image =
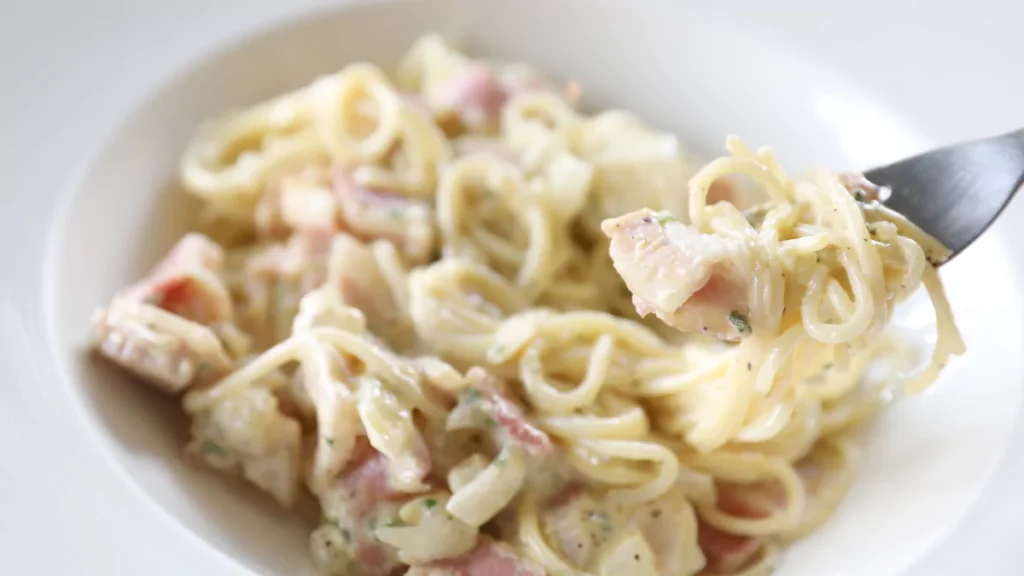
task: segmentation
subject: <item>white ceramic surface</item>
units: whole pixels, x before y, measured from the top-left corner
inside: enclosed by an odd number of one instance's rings
[[[752,144],[771,143],[792,170],[812,164],[865,168],[952,139],[1018,125],[1023,119],[1012,94],[1024,94],[1024,82],[995,76],[999,59],[1023,46],[991,31],[1014,14],[975,27],[971,14],[923,17],[890,3],[886,20],[817,9],[810,3],[785,0],[768,9],[741,1],[729,14],[695,2],[583,0],[423,0],[326,9],[318,2],[237,1],[136,4],[49,1],[29,7],[0,7],[0,37],[12,41],[12,84],[0,95],[5,124],[0,169],[11,185],[0,189],[0,258],[12,271],[0,280],[0,453],[7,459],[0,475],[0,574],[300,574],[306,556],[303,519],[282,513],[249,490],[184,463],[179,456],[183,425],[174,405],[79,355],[91,309],[150,265],[184,228],[187,202],[164,193],[184,141],[201,117],[280,92],[356,59],[394,60],[420,32],[444,31],[483,55],[527,60],[556,75],[580,78],[593,104],[626,106],[679,133],[701,151],[716,152],[725,133],[738,132]],[[779,575],[960,574],[968,566],[996,576],[1024,573],[1024,552],[1012,548],[1024,538],[1014,520],[1024,513],[1024,500],[1006,487],[1024,480],[1024,448],[1019,422],[1023,375],[1024,314],[1019,301],[1024,256],[1010,248],[1024,241],[1024,205],[1017,201],[994,231],[943,271],[970,352],[954,363],[935,390],[892,409],[868,435],[862,477],[832,523],[788,552]],[[912,304],[901,318],[912,325],[930,325],[926,308]],[[971,43],[948,53],[943,29],[958,29]],[[928,69],[958,81],[931,80]],[[917,37],[902,25],[919,22]],[[968,515],[980,497],[985,505]]]

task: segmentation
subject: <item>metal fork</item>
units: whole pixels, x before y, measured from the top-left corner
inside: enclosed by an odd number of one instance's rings
[[[1024,129],[1003,135],[949,146],[864,172],[864,176],[873,183],[890,189],[888,198],[882,197],[884,205],[902,214],[952,251],[951,259],[965,249],[989,227],[1009,203],[1024,180]]]

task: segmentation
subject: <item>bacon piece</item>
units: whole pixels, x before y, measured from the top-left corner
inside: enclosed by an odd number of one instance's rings
[[[351,545],[350,550],[352,557],[361,568],[360,574],[367,576],[387,576],[402,565],[398,558],[397,551],[378,540],[373,532],[377,526],[382,526],[396,518],[402,502],[409,499],[410,495],[395,490],[390,484],[387,458],[371,447],[366,438],[360,438],[354,447],[351,459],[339,477],[334,487],[322,496],[322,504],[329,521],[345,534]]]
[[[374,448],[362,437],[356,444],[350,462],[339,477],[338,486],[341,490],[354,505],[353,511],[361,513],[366,511],[380,501],[390,501],[399,502],[409,498],[409,494],[395,490],[389,482],[388,459]]]
[[[365,188],[356,184],[345,170],[339,167],[332,171],[333,190],[340,207],[340,214],[345,228],[354,236],[364,241],[380,239],[389,240],[396,246],[408,265],[413,266],[427,263],[433,256],[435,238],[432,207],[427,201],[412,200],[397,194]]]
[[[154,305],[189,320],[206,325],[231,322],[233,314],[231,298],[227,288],[219,275],[223,267],[224,255],[222,247],[200,233],[190,233],[177,242],[164,259],[142,281],[126,290],[120,297],[128,300]]]
[[[786,494],[781,484],[777,481],[766,480],[748,483],[716,482],[717,494],[717,507],[723,512],[740,518],[766,518],[775,515],[785,503]],[[757,553],[764,542],[762,538],[731,534],[713,527],[703,521],[699,521],[699,543],[707,558],[709,571],[713,573],[732,573],[745,567]]]
[[[481,63],[474,63],[467,66],[453,77],[432,99],[433,106],[442,112],[450,111],[456,115],[464,125],[472,128],[493,126],[499,121],[501,109],[510,97],[510,92],[501,82],[490,67]]]
[[[763,543],[762,539],[757,537],[734,535],[717,529],[701,520],[698,524],[698,543],[707,561],[705,572],[711,574],[731,574],[744,568],[754,557],[760,549]]]
[[[347,231],[361,240],[368,242],[379,239],[391,240],[410,265],[426,263],[432,255],[434,244],[433,216],[431,203],[422,199],[412,200],[394,191],[372,189],[356,184],[345,167],[336,166],[330,169],[319,167],[311,168],[282,178],[280,184],[263,197],[256,210],[257,230],[261,238],[282,239],[290,234],[299,233],[307,237],[329,238],[339,230]]]
[[[721,511],[734,516],[745,518],[767,518],[776,514],[786,505],[786,493],[780,482],[774,481],[764,481],[749,483],[733,483],[721,481],[717,481],[717,506]]]
[[[611,240],[609,252],[616,270],[628,286],[638,313],[642,316],[653,313],[664,322],[680,330],[704,333],[726,340],[736,340],[750,331],[749,318],[749,283],[740,272],[744,267],[737,261],[745,255],[745,248],[740,243],[721,237],[700,233],[692,227],[681,224],[669,215],[645,209],[603,222],[602,229]]]
[[[713,182],[709,188],[707,193],[706,204],[711,205],[720,202],[726,202],[734,205],[738,205],[739,199],[739,194],[735,184],[727,177],[720,177]]]
[[[494,420],[510,439],[533,455],[544,456],[552,454],[555,448],[549,436],[529,421],[522,408],[508,392],[502,382],[479,367],[473,367],[465,375],[472,389],[479,393],[482,399],[480,406],[483,411]]]
[[[153,306],[121,298],[114,301],[108,309],[99,310],[94,314],[92,332],[93,345],[102,355],[143,378],[164,392],[175,394],[180,393],[195,382],[211,382],[231,371],[232,363],[218,338],[209,328]]]
[[[529,451],[537,453],[544,453],[552,451],[553,447],[549,436],[531,423],[527,419],[521,408],[508,398],[499,393],[495,393],[490,397],[491,403],[491,414],[502,428],[508,433],[510,437]]]

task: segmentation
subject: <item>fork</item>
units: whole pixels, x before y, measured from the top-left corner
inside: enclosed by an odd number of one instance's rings
[[[948,146],[864,172],[868,180],[888,190],[888,197],[880,198],[885,206],[901,214],[945,245],[952,253],[947,261],[963,251],[993,223],[1008,204],[1024,181],[1024,129],[1007,134]]]

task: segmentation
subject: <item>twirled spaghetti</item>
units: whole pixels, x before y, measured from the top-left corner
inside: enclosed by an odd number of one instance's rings
[[[887,210],[849,177],[819,170],[792,179],[766,148],[755,153],[731,136],[727,155],[695,170],[674,137],[653,130],[624,110],[590,116],[576,109],[577,85],[562,91],[523,65],[496,66],[464,56],[433,35],[418,42],[392,77],[373,64],[357,63],[297,91],[202,126],[181,160],[182,187],[204,201],[208,234],[188,234],[148,277],[121,293],[93,319],[98,351],[182,398],[193,427],[187,453],[216,468],[239,474],[288,506],[306,492],[319,502],[323,515],[309,542],[322,573],[340,575],[619,575],[767,574],[776,563],[778,547],[824,523],[852,481],[858,455],[853,433],[901,383],[911,393],[924,388],[963,346],[934,266],[948,253],[905,219]],[[916,375],[901,378],[912,347],[885,331],[894,308],[923,284],[935,305],[939,337],[930,363]],[[891,377],[868,385],[863,374],[881,362]]]

